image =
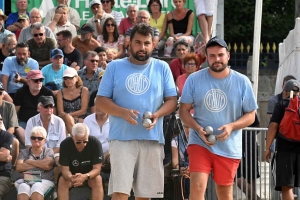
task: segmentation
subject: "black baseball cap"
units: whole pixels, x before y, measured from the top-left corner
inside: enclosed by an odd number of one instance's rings
[[[77,32],[82,34],[94,32],[94,29],[92,28],[90,24],[87,23],[83,25],[82,26]]]
[[[212,38],[207,42],[205,49],[209,48],[207,47],[215,46],[216,44],[225,48],[228,50],[228,47],[226,42],[222,39],[217,36],[216,36]]]
[[[54,105],[54,101],[52,96],[41,96],[38,98],[38,102],[45,106],[46,105]]]

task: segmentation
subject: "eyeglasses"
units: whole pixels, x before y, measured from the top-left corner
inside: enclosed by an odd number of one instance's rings
[[[108,3],[107,4],[111,2],[109,1],[101,1],[102,4]]]
[[[87,141],[77,141],[74,143],[78,144],[82,144],[80,143],[86,144],[89,142]]]
[[[114,27],[116,25],[112,24],[106,24],[106,27]]]
[[[144,16],[138,16],[139,19],[148,19],[148,17]]]
[[[193,67],[197,65],[194,63],[186,63],[185,66],[189,67]]]
[[[98,64],[99,60],[88,60],[92,63],[97,62]]]
[[[37,19],[42,18],[39,16],[30,16],[30,18]]]
[[[45,34],[43,33],[37,33],[39,34],[34,34],[33,33],[34,37],[43,36]]]
[[[64,80],[71,80],[75,77],[63,77]]]
[[[53,108],[55,107],[51,104],[43,106],[45,109],[52,108]]]
[[[34,83],[43,82],[45,80],[42,78],[40,79],[31,79]]]
[[[45,139],[42,137],[31,136],[30,138],[32,138],[30,139],[35,141],[36,140],[41,141]]]
[[[159,5],[155,4],[150,5],[153,7],[159,7]]]
[[[127,12],[132,13],[136,13],[138,11],[134,10],[130,10]]]

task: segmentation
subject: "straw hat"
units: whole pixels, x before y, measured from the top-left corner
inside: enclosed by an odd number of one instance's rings
[[[0,16],[4,18],[4,20],[7,20],[8,17],[3,13],[2,9],[0,9]]]

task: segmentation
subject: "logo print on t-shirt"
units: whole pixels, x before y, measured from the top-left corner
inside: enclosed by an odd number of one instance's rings
[[[78,160],[73,160],[72,165],[76,167],[80,164],[79,163]]]
[[[128,76],[125,83],[126,85],[127,90],[131,93],[135,95],[139,95],[143,94],[149,89],[150,83],[149,78],[144,75],[140,73],[135,73]]]
[[[227,97],[225,93],[221,90],[217,89],[210,89],[206,94],[204,98],[204,102],[207,109],[212,112],[219,112],[223,110],[226,107],[227,103]]]

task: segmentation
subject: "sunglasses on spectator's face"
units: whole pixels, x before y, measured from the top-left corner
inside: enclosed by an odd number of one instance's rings
[[[64,80],[73,80],[74,77],[63,77]]]
[[[111,1],[106,1],[102,0],[101,3],[103,4],[107,3],[107,4]]]
[[[97,62],[98,64],[99,60],[88,60],[92,63]]]
[[[112,24],[106,24],[106,27],[114,27],[116,25]]]
[[[42,78],[40,79],[31,79],[34,83],[43,82],[45,80]]]
[[[37,33],[39,34],[34,34],[33,33],[34,37],[43,36],[45,34],[43,33]]]
[[[32,141],[33,139],[35,141],[36,140],[41,141],[45,138],[41,137],[32,136],[30,137]]]
[[[45,109],[51,108],[55,107],[51,104],[43,106]]]
[[[82,144],[80,143],[86,144],[89,142],[87,141],[77,141],[74,143],[78,144]]]

